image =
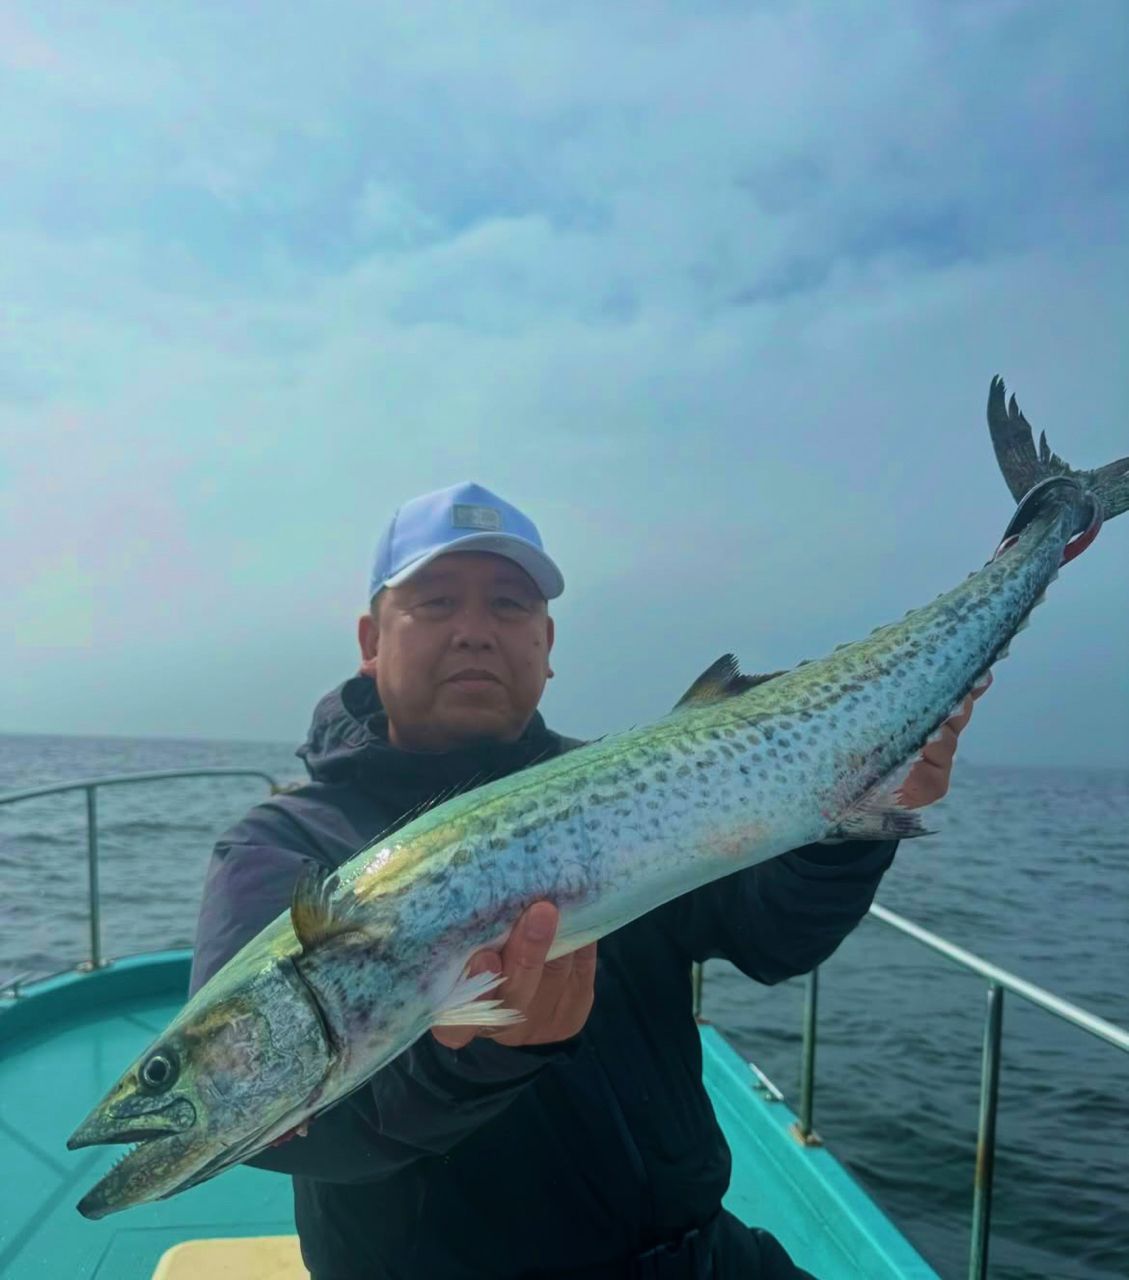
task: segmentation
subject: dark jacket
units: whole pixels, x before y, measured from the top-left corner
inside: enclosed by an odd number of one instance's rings
[[[627,1259],[713,1219],[729,1181],[731,1158],[701,1080],[701,1048],[692,1013],[690,961],[723,956],[759,982],[775,983],[824,961],[865,914],[896,847],[892,842],[805,847],[716,882],[664,905],[600,941],[594,1009],[580,1035],[556,1045],[511,1049],[480,1038],[453,1052],[426,1034],[358,1091],[311,1123],[309,1135],[269,1150],[251,1163],[293,1174],[296,1218],[305,1260],[315,1280],[403,1277],[441,1279],[550,1275]],[[288,907],[294,883],[308,860],[335,867],[423,801],[457,784],[505,775],[578,744],[550,732],[538,714],[517,744],[487,744],[437,755],[399,751],[387,743],[386,722],[370,678],[355,677],[320,701],[302,755],[313,781],[257,806],[218,842],[209,868],[197,936],[192,988],[196,989],[261,928]]]

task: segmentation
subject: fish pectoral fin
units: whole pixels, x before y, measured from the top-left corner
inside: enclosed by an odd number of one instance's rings
[[[505,979],[503,975],[487,972],[471,976],[461,976],[444,1004],[436,1013],[432,1020],[432,1026],[479,1026],[503,1029],[524,1021],[524,1014],[505,1007],[501,1000],[486,1000],[481,997],[496,989]]]
[[[777,672],[765,674],[745,675],[740,673],[738,661],[733,654],[725,654],[703,672],[677,702],[675,709],[688,705],[702,705],[740,694],[785,672]]]
[[[291,924],[304,952],[309,952],[318,945],[339,934],[356,930],[356,924],[334,908],[332,897],[338,885],[337,873],[328,873],[324,867],[311,863],[303,873],[295,887],[290,910]]]

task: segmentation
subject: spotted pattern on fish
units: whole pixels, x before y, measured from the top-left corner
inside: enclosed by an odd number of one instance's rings
[[[79,1205],[90,1217],[181,1190],[265,1147],[358,1086],[434,1025],[500,1016],[478,999],[491,979],[467,979],[463,969],[475,948],[500,945],[522,909],[545,897],[561,908],[553,954],[562,954],[708,882],[810,842],[851,835],[924,834],[890,796],[891,781],[999,658],[1057,573],[1070,540],[1129,508],[1129,458],[1091,472],[1074,472],[1044,445],[1036,453],[1029,428],[997,379],[989,396],[989,422],[1006,480],[1018,492],[1035,478],[1008,527],[1004,550],[959,586],[866,638],[774,677],[741,677],[727,655],[698,678],[673,712],[653,725],[612,736],[449,800],[416,816],[394,835],[363,850],[325,881],[300,885],[293,910],[267,927],[197,993],[159,1041],[182,1063],[169,1103],[188,1102],[196,1118],[189,1131],[153,1138],[153,1112],[139,1085],[140,1058],[71,1139],[75,1147],[132,1136],[146,1138]]]

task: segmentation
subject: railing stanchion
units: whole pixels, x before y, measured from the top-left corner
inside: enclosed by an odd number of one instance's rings
[[[804,1019],[801,1076],[800,1116],[797,1135],[802,1142],[808,1145],[818,1145],[820,1141],[813,1128],[813,1109],[815,1074],[815,1060],[817,1028],[818,984],[819,971],[817,966],[808,974],[805,991]]]
[[[88,919],[90,939],[89,958],[76,966],[82,970],[101,968],[104,963],[101,941],[96,788],[107,786],[166,780],[210,777],[255,777],[267,781],[271,788],[271,794],[278,794],[280,788],[272,775],[257,769],[227,768],[198,768],[200,769],[156,771],[88,778],[16,791],[0,792],[0,807],[13,803],[81,790],[86,796],[88,871]]]
[[[100,904],[98,869],[98,847],[96,790],[94,786],[89,786],[85,788],[86,800],[88,861],[88,894],[90,941],[89,968],[94,969],[101,967],[102,961],[101,949]]]
[[[973,1211],[969,1265],[969,1280],[984,1280],[987,1275],[994,1165],[1004,989],[992,981],[988,987],[983,1047]]]

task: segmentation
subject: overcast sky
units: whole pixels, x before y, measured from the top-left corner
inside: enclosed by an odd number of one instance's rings
[[[1129,452],[1129,17],[1123,0],[1084,3],[442,4],[63,4],[18,0],[0,7],[0,610],[0,730],[300,741],[317,697],[356,669],[355,628],[380,527],[408,496],[471,478],[529,511],[566,576],[546,718],[564,732],[592,735],[659,717],[708,663],[730,649],[754,672],[818,656],[950,588],[990,555],[1013,507],[991,453],[983,411],[991,375],[1002,373],[1037,429],[1073,464],[1092,467]],[[979,707],[960,752],[975,763],[1129,764],[1129,518],[1064,572]]]

